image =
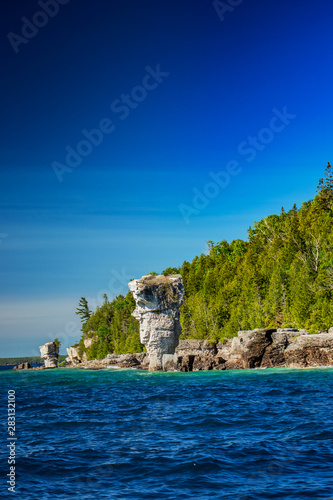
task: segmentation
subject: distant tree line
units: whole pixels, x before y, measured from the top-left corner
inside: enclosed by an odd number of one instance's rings
[[[225,240],[216,243],[208,241],[208,252],[194,258],[192,262],[185,261],[180,268],[167,268],[162,275],[180,273],[183,278],[186,295],[185,302],[181,309],[182,338],[226,339],[237,335],[237,331],[264,327],[287,327],[306,328],[312,333],[333,327],[333,168],[328,162],[324,177],[320,179],[316,195],[313,200],[304,202],[299,209],[295,205],[287,213],[282,206],[280,214],[268,215],[248,229],[248,241],[238,239],[229,243]],[[94,312],[90,311],[86,300],[82,298],[77,312],[81,317],[83,324],[83,334],[79,344],[80,351],[86,351],[88,359],[103,358],[108,353],[141,352],[144,348],[140,343],[138,322],[130,315],[136,305],[130,292],[125,297],[120,295],[110,302],[105,295],[104,304]],[[84,348],[84,338],[94,337],[95,341],[89,349]]]
[[[44,363],[44,359],[38,356],[29,356],[27,357],[14,357],[0,358],[0,365],[13,365],[20,364],[25,362],[29,362],[30,364],[35,363]],[[58,362],[62,362],[66,359],[66,355],[59,355]]]

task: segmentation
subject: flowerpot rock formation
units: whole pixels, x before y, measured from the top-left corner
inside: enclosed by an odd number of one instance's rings
[[[141,343],[145,345],[149,360],[149,371],[163,370],[163,355],[173,355],[178,344],[181,331],[179,307],[184,303],[184,286],[181,275],[158,276],[146,275],[140,279],[134,280],[129,283],[129,288],[132,292],[136,304],[136,308],[132,314],[140,323],[140,337]],[[166,362],[170,365],[170,357]]]
[[[56,368],[58,364],[59,346],[58,348],[54,342],[49,342],[39,347],[41,353],[41,357],[45,360],[44,362],[45,368]]]

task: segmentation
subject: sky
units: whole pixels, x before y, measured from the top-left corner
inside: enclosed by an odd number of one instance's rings
[[[128,292],[128,280],[191,260],[206,250],[205,242],[247,238],[247,229],[256,220],[314,197],[318,181],[332,156],[332,64],[333,42],[331,33],[332,1],[242,0],[211,1],[203,0],[108,0],[6,0],[2,6],[0,54],[2,61],[0,183],[0,357],[40,355],[38,346],[57,337],[62,341],[61,353],[80,338],[80,319],[74,312],[82,295],[93,310],[102,300],[104,292],[111,298]]]

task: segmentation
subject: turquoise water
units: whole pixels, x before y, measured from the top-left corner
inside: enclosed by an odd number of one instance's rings
[[[70,369],[24,372],[4,371],[0,372],[1,392],[1,416],[2,444],[7,440],[7,390],[16,390],[16,494],[7,491],[8,455],[5,445],[1,447],[1,498],[18,498],[26,500],[55,499],[115,499],[119,500],[172,499],[237,499],[241,500],[264,499],[298,499],[327,500],[333,498],[333,427],[332,423],[333,369],[286,370],[282,369],[181,373],[153,373],[131,370],[113,370],[93,371]]]

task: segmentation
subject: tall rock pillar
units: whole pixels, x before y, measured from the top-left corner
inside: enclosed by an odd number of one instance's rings
[[[145,345],[149,358],[149,371],[163,370],[163,355],[171,355],[175,353],[175,349],[178,344],[181,331],[179,307],[184,303],[184,285],[180,274],[166,276],[162,275],[158,276],[146,275],[140,279],[134,280],[129,283],[129,288],[133,293],[136,304],[136,308],[132,314],[140,323],[140,341]]]
[[[49,342],[39,347],[41,353],[41,357],[45,360],[44,362],[45,368],[56,368],[58,364],[58,361],[59,349],[54,342]]]

